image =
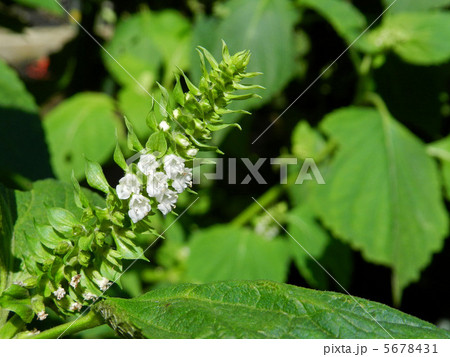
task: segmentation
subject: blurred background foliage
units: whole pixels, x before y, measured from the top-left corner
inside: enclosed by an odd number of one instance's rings
[[[151,263],[137,262],[122,278],[123,290],[112,288],[114,295],[133,297],[157,286],[180,282],[205,282],[233,279],[268,279],[313,288],[343,291],[318,265],[319,261],[351,294],[391,305],[426,320],[444,325],[450,317],[447,301],[450,248],[447,238],[450,191],[450,0],[351,0],[144,1],[60,0],[0,1],[0,181],[11,188],[30,190],[34,181],[52,177],[68,182],[73,169],[78,180],[84,180],[84,156],[101,163],[111,184],[115,185],[122,172],[111,160],[117,138],[127,153],[124,115],[132,122],[140,139],[148,137],[145,121],[151,106],[150,93],[158,100],[158,82],[171,89],[177,67],[186,72],[195,83],[201,75],[196,48],[199,44],[219,57],[222,38],[234,52],[248,48],[253,53],[249,71],[263,71],[264,75],[251,80],[267,88],[258,92],[263,98],[239,103],[236,108],[253,111],[251,118],[230,113],[228,121],[239,121],[244,130],[221,133],[213,138],[225,153],[224,158],[298,158],[300,164],[291,168],[287,185],[278,185],[280,173],[267,163],[260,170],[268,184],[230,184],[225,181],[207,181],[196,187],[200,198],[177,222],[173,216],[155,218],[155,226],[166,236],[146,253]],[[294,182],[303,160],[313,157],[327,182],[326,186],[309,180],[298,186]],[[82,337],[108,336],[107,326],[83,333]],[[179,213],[193,200],[189,194],[180,196]],[[248,174],[242,162],[237,161],[238,183]],[[155,238],[144,234],[138,238],[145,249]],[[252,200],[254,196],[268,213]],[[298,99],[285,114],[284,110]],[[271,124],[269,131],[258,137]]]

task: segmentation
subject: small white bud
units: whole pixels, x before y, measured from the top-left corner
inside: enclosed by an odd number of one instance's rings
[[[97,296],[96,295],[89,292],[84,294],[83,295],[84,300],[89,301],[89,300],[93,300],[97,299]]]
[[[70,285],[71,286],[75,289],[78,285],[81,279],[81,274],[78,274],[76,275],[71,278]]]
[[[170,125],[165,121],[163,121],[159,124],[159,128],[165,132],[169,130],[170,129]]]
[[[180,111],[177,109],[176,108],[173,112],[173,115],[176,120],[179,116],[180,114]]]
[[[195,157],[197,155],[198,151],[198,149],[194,148],[187,150],[186,154],[191,157]]]
[[[111,283],[108,278],[102,277],[102,278],[96,281],[98,286],[100,287],[100,290],[104,292],[105,291],[112,285],[112,281]]]
[[[69,310],[74,312],[76,311],[80,311],[82,307],[82,306],[83,305],[78,302],[73,302],[70,306]]]
[[[53,293],[57,299],[58,300],[59,300],[63,299],[66,294],[66,293],[65,289],[60,286],[57,290],[53,292]]]
[[[45,320],[48,316],[49,315],[44,312],[46,311],[39,311],[41,312],[37,313],[37,319],[41,321]]]

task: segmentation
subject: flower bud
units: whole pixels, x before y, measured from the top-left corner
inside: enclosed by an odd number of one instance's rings
[[[95,242],[101,247],[102,247],[105,241],[106,236],[105,235],[103,232],[95,232]]]
[[[182,134],[178,134],[175,136],[175,140],[177,144],[185,148],[189,146],[190,144],[189,139],[188,141],[187,137]]]
[[[28,289],[32,289],[36,287],[38,282],[37,278],[35,277],[30,277],[26,279],[20,284],[20,285]]]
[[[80,265],[87,267],[89,264],[91,258],[91,254],[88,252],[84,251],[80,251],[78,255],[78,261]]]
[[[63,255],[67,253],[70,249],[72,246],[72,244],[68,241],[64,241],[60,243],[59,243],[55,249],[54,252],[59,255]]]

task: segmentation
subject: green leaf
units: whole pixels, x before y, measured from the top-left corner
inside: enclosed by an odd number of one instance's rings
[[[117,235],[113,235],[114,240],[116,244],[117,250],[120,254],[120,256],[124,259],[128,259],[133,260],[140,259],[147,260],[145,256],[144,257],[144,252],[142,248],[136,245],[128,239],[124,237],[118,237]]]
[[[318,131],[312,128],[307,121],[302,120],[298,123],[294,129],[291,140],[292,144],[292,153],[297,157],[301,159],[312,158],[316,160],[320,160],[322,154],[326,144],[324,139]]]
[[[31,307],[31,302],[29,293],[27,289],[23,287],[13,284],[6,290],[0,295],[0,307],[7,310],[12,311],[18,314],[22,320],[28,323],[33,319],[34,313]]]
[[[16,207],[15,213],[17,217],[14,226],[14,256],[25,260],[31,267],[35,260],[41,260],[44,258],[42,250],[30,251],[30,245],[35,247],[39,246],[40,240],[40,236],[35,227],[49,225],[46,207],[62,207],[69,211],[74,213],[77,219],[81,218],[82,212],[75,204],[72,184],[49,179],[48,180],[38,181],[33,184],[33,190],[25,192],[16,191],[15,195]],[[105,200],[98,195],[89,190],[82,189],[84,193],[93,204],[104,208]]]
[[[60,15],[64,13],[64,11],[58,4],[55,0],[14,0],[14,2],[31,7],[41,9],[43,9],[55,14]],[[66,8],[66,9],[70,11],[71,10]]]
[[[146,123],[146,119],[150,112],[152,107],[152,103],[153,99],[145,92],[137,90],[132,87],[123,87],[118,94],[118,104],[122,114],[131,122],[139,138],[144,140],[150,135],[151,131]],[[152,93],[153,97],[159,102],[159,97],[156,93]]]
[[[119,167],[123,169],[122,170],[126,171],[128,170],[128,166],[125,159],[121,149],[118,142],[117,141],[116,147],[114,153],[114,160]]]
[[[151,12],[146,10],[130,16],[119,22],[113,38],[105,47],[109,52],[123,67],[119,66],[109,55],[104,54],[104,61],[107,68],[116,81],[125,86],[136,88],[140,87],[130,75],[148,91],[159,77],[160,66],[164,63],[166,71],[162,82],[166,84],[171,78],[176,66],[187,69],[189,64],[190,34],[190,22],[178,12],[173,10],[166,10],[159,12]],[[123,68],[127,69],[128,75]]]
[[[297,3],[301,6],[306,7],[315,11],[325,18],[335,29],[340,36],[345,39],[348,44],[352,43],[364,31],[367,26],[366,20],[363,14],[353,5],[349,2],[337,0],[297,0]]]
[[[125,117],[124,119],[128,131],[127,138],[127,144],[129,149],[136,152],[140,152],[143,148],[142,144],[141,143],[134,130],[133,126],[129,120]]]
[[[279,238],[268,240],[247,229],[227,226],[216,226],[194,233],[190,239],[189,244],[190,253],[187,264],[187,275],[196,282],[206,282],[231,279],[268,279],[281,282],[286,280],[289,258],[286,242]]]
[[[149,138],[146,145],[147,149],[148,149],[152,152],[156,152],[158,153],[158,157],[162,157],[165,153],[167,150],[167,143],[164,132],[160,131],[159,132],[153,133]]]
[[[19,109],[26,112],[35,113],[38,108],[31,94],[27,92],[25,86],[13,69],[10,68],[7,64],[0,60],[0,90],[2,94],[0,97],[0,107],[12,108]]]
[[[381,26],[369,33],[367,40],[376,51],[381,51],[391,49],[405,61],[417,65],[437,65],[447,62],[450,58],[450,12],[447,11],[443,12],[407,13],[401,13],[386,17]]]
[[[108,193],[110,187],[104,175],[103,171],[101,167],[98,163],[92,161],[86,158],[85,162],[86,162],[85,166],[86,178],[88,183],[91,187],[99,190],[105,193]]]
[[[355,248],[360,249],[366,260],[391,267],[393,271],[393,285],[394,299],[398,304],[403,289],[411,283],[419,279],[421,270],[430,263],[433,253],[441,250],[448,231],[448,220],[442,200],[436,165],[426,152],[423,143],[400,124],[390,117],[383,117],[374,109],[351,107],[335,111],[326,117],[322,123],[323,130],[341,145],[325,177],[326,185],[317,186],[317,195],[315,204],[317,212],[327,226],[338,236]]]
[[[40,179],[53,176],[50,165],[48,152],[45,141],[44,135],[38,113],[38,108],[33,98],[27,91],[24,85],[16,73],[1,60],[0,62],[0,152],[5,154],[0,155],[0,177],[4,175],[8,176],[14,174],[18,174],[32,180]]]
[[[12,253],[13,233],[13,225],[16,218],[15,211],[15,200],[13,191],[6,188],[0,183],[0,295],[13,283],[12,273],[14,270],[14,258]],[[5,323],[8,316],[8,311],[3,311],[0,308],[0,327]]]
[[[390,8],[387,15],[394,14],[402,12],[416,12],[450,6],[450,0],[410,0],[406,1],[398,1],[393,5]],[[392,4],[394,0],[383,0],[385,8]]]
[[[157,289],[133,299],[108,298],[95,306],[118,333],[128,337],[165,338],[391,338],[450,338],[450,333],[431,324],[381,304],[358,298],[357,303],[349,296],[337,293],[317,291],[268,281],[229,281],[201,285],[183,284]],[[377,323],[367,314],[360,305],[373,316]]]
[[[97,162],[103,164],[109,160],[116,144],[115,132],[122,130],[121,124],[114,112],[114,101],[109,96],[99,93],[82,93],[65,100],[47,115],[44,121],[44,127],[50,150],[52,166],[58,178],[64,180],[70,180],[73,169],[76,179],[84,178],[84,155]]]
[[[52,207],[47,209],[47,215],[49,222],[55,230],[64,233],[71,233],[76,226],[80,225],[80,222],[78,221],[73,213],[65,209],[58,207]]]
[[[447,199],[450,200],[450,136],[433,143],[429,144],[427,150],[428,153],[433,156],[440,159],[442,164],[442,172],[444,183],[444,185],[446,188]]]
[[[348,247],[336,240],[331,238],[324,228],[316,221],[310,207],[306,205],[302,206],[298,206],[288,213],[288,231],[295,240],[290,237],[291,254],[294,258],[295,263],[301,274],[312,287],[323,289],[328,289],[330,284],[330,278],[322,268],[317,264],[316,260],[341,284],[346,288],[350,282],[350,278],[352,267],[352,259],[351,252]]]
[[[247,108],[260,106],[269,101],[271,97],[283,89],[290,80],[295,72],[294,28],[296,21],[295,11],[290,0],[248,0],[244,2],[239,0],[233,0],[224,4],[224,12],[226,16],[220,21],[215,21],[208,18],[200,18],[195,25],[194,45],[200,45],[208,49],[216,58],[220,58],[222,51],[222,39],[226,42],[231,52],[247,49],[252,53],[252,59],[248,67],[248,72],[263,72],[264,75],[254,79],[249,79],[245,83],[258,84],[266,88],[266,90],[256,89],[255,93],[262,96],[262,100],[256,99],[240,104],[235,104],[235,109]],[[194,78],[198,79],[201,75],[200,66],[193,66]],[[198,54],[193,50],[193,55],[195,59],[194,63],[198,63]]]

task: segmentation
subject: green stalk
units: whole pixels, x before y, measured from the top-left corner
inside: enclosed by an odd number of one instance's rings
[[[44,331],[36,335],[29,337],[24,338],[43,339],[53,339],[58,338],[69,335],[98,326],[103,325],[105,322],[101,316],[91,310],[87,315],[74,321],[63,324]]]
[[[16,314],[14,314],[14,316],[10,318],[6,324],[0,329],[0,339],[8,339],[13,338],[16,334],[22,330],[25,325],[25,324],[21,318]]]
[[[247,223],[259,213],[262,209],[260,205],[255,202],[253,202],[230,223],[235,226],[242,226]],[[279,196],[283,193],[285,185],[277,185],[272,187],[256,200],[264,207],[271,205],[273,202],[277,200]]]

